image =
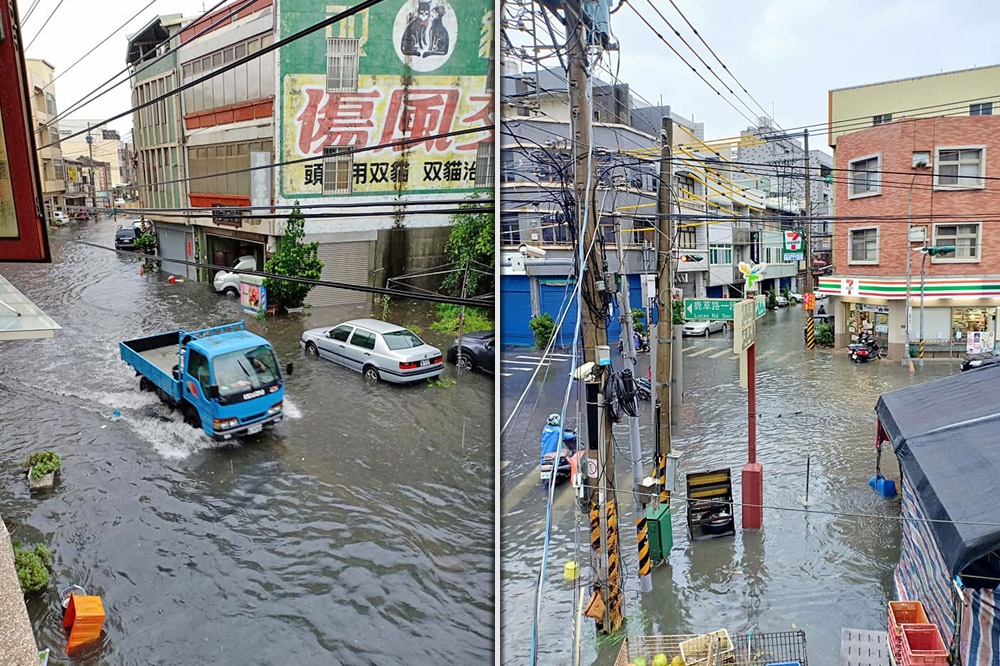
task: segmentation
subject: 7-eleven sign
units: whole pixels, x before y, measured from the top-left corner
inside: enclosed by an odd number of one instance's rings
[[[784,252],[803,252],[802,234],[800,231],[784,231]]]

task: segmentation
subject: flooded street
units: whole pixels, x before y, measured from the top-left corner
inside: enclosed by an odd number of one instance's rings
[[[758,324],[758,460],[763,462],[765,505],[762,531],[742,531],[737,523],[737,536],[689,543],[683,500],[672,502],[674,546],[666,562],[652,570],[653,592],[642,595],[638,583],[627,426],[616,426],[616,473],[620,509],[627,632],[640,635],[697,633],[726,628],[732,633],[806,630],[810,663],[820,666],[838,663],[842,627],[885,630],[887,598],[892,594],[892,568],[899,558],[898,500],[881,499],[867,484],[875,473],[875,404],[880,393],[957,372],[957,363],[929,361],[913,375],[896,360],[854,365],[843,351],[816,350],[814,360],[805,360],[802,310],[787,308],[767,314]],[[535,587],[543,552],[545,505],[537,474],[539,435],[548,413],[559,411],[571,360],[555,360],[539,374],[542,394],[529,393],[521,417],[503,442],[502,501],[502,662],[511,665],[529,660]],[[747,458],[746,393],[738,387],[739,367],[731,352],[732,334],[716,334],[708,339],[684,339],[684,423],[673,439],[674,451],[681,454],[677,480],[682,489],[686,473],[728,467],[733,471],[735,500],[740,502],[739,473]],[[539,664],[571,664],[573,650],[572,630],[577,616],[572,584],[561,573],[567,560],[579,560],[584,588],[590,581],[589,523],[574,508],[572,489],[565,485],[556,489],[550,550],[538,630]],[[510,350],[504,351],[500,424],[505,422],[531,373],[515,369],[538,353]],[[620,640],[597,639],[593,620],[583,619],[582,664],[613,664]],[[645,469],[648,474],[652,463],[648,403],[643,403],[642,424]],[[900,470],[890,449],[883,461],[883,473],[898,481]],[[798,500],[805,495],[807,457],[811,457],[810,507],[807,512]]]
[[[108,221],[52,231],[53,265],[1,265],[2,274],[63,327],[52,340],[0,344],[0,475],[3,479],[0,511],[17,541],[48,543],[55,556],[50,590],[28,604],[39,647],[53,647],[53,663],[66,663],[57,589],[75,583],[102,597],[107,615],[104,641],[75,662],[85,664],[267,664],[480,663],[493,659],[493,485],[493,379],[445,369],[443,385],[403,387],[367,384],[359,374],[299,352],[300,331],[372,314],[355,308],[314,310],[302,316],[264,322],[247,319],[248,328],[270,340],[283,368],[292,361],[295,371],[286,378],[286,419],[274,430],[236,446],[216,444],[138,386],[138,379],[119,358],[118,341],[180,328],[190,330],[244,319],[238,302],[215,295],[210,285],[140,276],[136,260],[68,241],[77,237],[111,247],[116,223]],[[53,493],[31,498],[20,466],[31,451],[52,448],[63,457],[63,476]],[[389,320],[418,328],[427,341],[445,350],[453,338],[430,330],[431,305],[392,303]]]

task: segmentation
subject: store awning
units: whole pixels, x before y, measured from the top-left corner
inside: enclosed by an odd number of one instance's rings
[[[62,328],[8,281],[0,275],[0,341],[50,338],[54,337],[54,331]]]

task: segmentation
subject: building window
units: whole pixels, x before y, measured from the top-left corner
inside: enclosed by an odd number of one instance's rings
[[[684,249],[697,249],[697,242],[696,225],[689,223],[678,225],[677,231],[678,247]]]
[[[61,159],[55,159],[53,163],[55,179],[58,180],[65,180],[65,170],[64,161]]]
[[[950,148],[942,149],[938,148],[936,152],[935,169],[936,173],[935,186],[946,189],[957,189],[980,188],[984,187],[983,175],[984,169],[983,148]]]
[[[980,258],[980,223],[965,223],[963,224],[935,224],[933,230],[933,244],[937,246],[955,246],[954,254],[932,257],[933,262],[978,262]]]
[[[970,115],[974,116],[983,115],[992,115],[993,106],[993,102],[987,102],[983,103],[970,104]]]
[[[328,38],[326,92],[347,91],[356,91],[358,84],[359,39],[337,38]]]
[[[877,264],[879,247],[878,245],[879,237],[879,231],[877,227],[864,228],[850,229],[849,234],[850,243],[849,248],[849,264]]]
[[[880,194],[881,187],[880,168],[880,155],[860,158],[849,162],[849,198],[875,195]]]
[[[709,250],[710,264],[715,265],[725,265],[732,266],[733,262],[732,257],[732,245],[712,245]]]
[[[45,95],[46,113],[51,116],[57,115],[56,102],[53,94],[46,92]]]
[[[481,142],[478,146],[476,160],[475,187],[492,187],[494,184],[494,150],[495,144],[492,142]]]
[[[49,131],[49,143],[55,147],[59,147],[60,137],[58,127],[54,125],[51,125],[48,127]]]
[[[350,194],[352,190],[351,185],[351,180],[353,165],[353,152],[351,147],[325,147],[323,154],[323,194]]]
[[[512,245],[518,245],[520,241],[519,219],[517,213],[501,213],[501,224],[500,235],[501,245],[505,246]]]
[[[875,115],[873,118],[873,125],[878,125],[887,124],[892,122],[892,113],[886,114]]]
[[[678,200],[691,199],[695,194],[696,182],[693,177],[686,175],[676,175],[674,178],[674,183],[676,190],[675,194],[676,194]]]

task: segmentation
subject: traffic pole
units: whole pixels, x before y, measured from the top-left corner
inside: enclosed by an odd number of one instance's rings
[[[762,525],[763,481],[763,468],[761,463],[757,461],[756,448],[756,344],[755,336],[756,316],[753,307],[745,308],[741,309],[741,315],[749,311],[753,321],[749,328],[753,337],[749,346],[745,352],[746,356],[748,396],[748,461],[742,470],[742,524],[744,529],[760,529]],[[744,328],[742,317],[737,325]]]

